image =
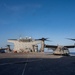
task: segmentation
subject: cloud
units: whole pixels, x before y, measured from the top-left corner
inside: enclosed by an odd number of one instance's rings
[[[38,4],[25,4],[25,7],[32,8],[41,8],[42,5]]]
[[[13,5],[8,5],[4,3],[3,5],[6,9],[14,11],[17,11],[21,9],[21,6],[15,6],[17,5],[13,6],[15,5],[11,6]]]
[[[8,5],[5,3],[2,5],[7,9],[12,11],[16,11],[25,10],[29,9],[27,10],[32,9],[37,9],[42,7],[42,5],[38,4],[30,4],[18,5]]]
[[[0,20],[0,25],[5,25],[10,24],[8,21],[4,20]]]

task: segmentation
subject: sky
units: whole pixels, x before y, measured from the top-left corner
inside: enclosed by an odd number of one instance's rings
[[[49,40],[53,41],[51,42],[45,42],[46,44],[57,45],[57,44],[64,45],[70,45],[74,44],[74,41],[67,40],[66,38],[75,38],[75,0],[0,0],[0,47],[3,47],[7,45],[5,44],[8,44],[7,40],[10,39],[16,39],[20,37],[20,36],[23,37],[28,36],[36,39],[39,38],[46,37],[44,38],[49,38]]]

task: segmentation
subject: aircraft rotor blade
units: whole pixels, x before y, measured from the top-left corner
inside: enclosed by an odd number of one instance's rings
[[[45,40],[48,41],[53,42],[50,40]]]
[[[49,38],[42,38],[38,39],[34,39],[36,40],[40,40],[45,41]]]
[[[67,39],[75,41],[75,39],[69,38],[67,38]]]

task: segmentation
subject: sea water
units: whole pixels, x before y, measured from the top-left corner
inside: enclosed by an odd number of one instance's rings
[[[75,56],[75,52],[70,52],[70,56]]]

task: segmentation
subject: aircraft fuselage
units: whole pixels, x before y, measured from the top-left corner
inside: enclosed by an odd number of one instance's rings
[[[53,55],[54,54],[60,55],[58,54],[65,55],[69,55],[69,51],[68,48],[67,48],[63,46],[59,46],[53,51]]]

